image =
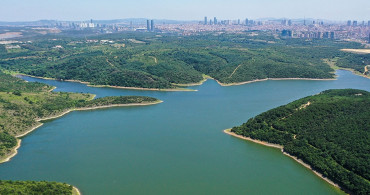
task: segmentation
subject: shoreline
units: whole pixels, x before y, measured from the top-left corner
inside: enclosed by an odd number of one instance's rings
[[[0,160],[0,164],[3,163],[10,161],[11,159],[12,158],[17,155],[18,151],[19,147],[20,149],[21,143],[21,139],[17,139],[17,144],[13,149],[12,147],[11,151],[8,156],[7,156],[3,159]]]
[[[79,189],[75,186],[73,186],[72,191],[72,195],[81,195],[81,193]]]
[[[183,84],[171,83],[174,85],[182,87],[198,86],[201,85],[209,79],[213,79],[213,78],[207,75],[203,75],[203,80],[199,81],[200,82],[194,83]]]
[[[154,88],[149,88],[131,87],[116,86],[104,85],[92,85],[88,84],[86,85],[90,87],[107,88],[123,89],[134,90],[150,91],[154,91],[171,92],[181,91],[184,92],[190,92],[197,91],[197,90],[182,88],[177,88],[169,89],[171,88],[166,89]],[[70,81],[73,82],[78,82],[76,81]],[[64,80],[67,81],[69,80]]]
[[[312,167],[308,164],[304,162],[296,157],[291,155],[286,152],[284,152],[284,148],[282,145],[274,144],[263,141],[258,140],[250,138],[251,137],[245,137],[240,135],[234,134],[236,133],[231,132],[231,129],[224,129],[223,132],[234,137],[249,141],[266,146],[280,149],[283,154],[291,158],[297,162],[302,165],[306,168],[311,170],[317,176],[333,186],[338,188],[343,191],[339,185],[329,179],[330,178],[325,177],[320,173],[312,169]]]
[[[249,81],[240,82],[234,83],[223,83],[215,79],[214,79],[219,85],[224,86],[234,86],[247,84],[257,82],[272,80],[301,80],[318,81],[329,81],[336,80],[336,78],[329,79],[325,79],[307,78],[267,78],[263,79],[257,79]]]
[[[198,91],[196,90],[184,88],[172,88],[174,89],[168,88],[163,89],[157,88],[149,88],[131,87],[116,86],[106,85],[91,85],[90,82],[86,82],[77,80],[59,80],[54,78],[42,77],[24,74],[22,73],[18,73],[14,75],[17,76],[27,76],[29,77],[42,79],[49,80],[61,81],[72,82],[80,83],[85,84],[90,87],[107,88],[126,89],[130,90],[134,90],[153,91],[162,91],[166,92],[177,91],[183,91],[187,92],[194,91]]]
[[[69,109],[57,115],[38,119],[37,118],[36,122],[40,123],[35,126],[31,127],[31,129],[26,131],[21,134],[15,136],[13,137],[17,138],[18,143],[16,147],[12,149],[14,151],[9,154],[11,155],[4,156],[4,160],[0,161],[0,164],[3,163],[10,161],[18,152],[17,151],[21,146],[21,138],[29,134],[34,131],[38,128],[45,124],[40,121],[44,121],[58,118],[63,116],[73,111],[83,111],[100,109],[107,108],[120,107],[139,106],[155,105],[156,104],[162,103],[164,101],[159,100],[158,101],[152,102],[140,103],[120,104],[106,105],[102,106],[98,106],[82,108],[75,108]]]

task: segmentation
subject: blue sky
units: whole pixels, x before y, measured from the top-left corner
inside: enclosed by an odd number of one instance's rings
[[[308,18],[338,20],[370,20],[370,0],[285,0],[0,0],[0,21],[28,21],[44,19],[69,20],[106,19],[139,18],[167,19],[186,20],[202,20],[206,15],[210,18],[215,16],[220,19],[228,19],[249,18],[253,19],[271,17],[280,18],[284,17],[289,18]]]

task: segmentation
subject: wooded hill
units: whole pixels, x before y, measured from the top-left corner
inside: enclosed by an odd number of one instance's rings
[[[284,146],[284,151],[301,159],[308,164],[315,170],[321,173],[345,189],[355,194],[370,194],[370,116],[370,93],[362,90],[346,89],[341,90],[327,90],[317,95],[306,97],[283,106],[270,110],[250,119],[245,123],[238,127],[234,127],[231,131],[237,134],[272,143],[279,144]]]
[[[369,62],[369,55],[362,55],[361,59],[354,58],[352,54],[340,51],[343,48],[361,48],[361,44],[332,40],[308,40],[292,39],[282,40],[266,32],[255,31],[238,34],[203,34],[190,36],[168,35],[158,35],[150,33],[127,33],[92,36],[82,38],[64,35],[42,36],[30,40],[33,42],[14,43],[19,45],[20,49],[6,49],[4,45],[0,45],[0,68],[10,71],[14,71],[35,76],[55,78],[64,80],[69,79],[89,82],[94,85],[104,85],[149,88],[175,88],[174,83],[179,84],[195,83],[201,81],[204,74],[212,77],[223,83],[233,83],[268,78],[334,78],[333,70],[322,59],[329,59],[338,58],[338,66],[359,70],[364,68],[363,64]]]

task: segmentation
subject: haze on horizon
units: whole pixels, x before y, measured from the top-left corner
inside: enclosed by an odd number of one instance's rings
[[[302,2],[298,2],[294,0],[252,0],[248,1],[242,0],[231,0],[227,1],[219,0],[204,0],[200,1],[196,0],[158,0],[154,1],[148,0],[137,0],[133,1],[123,0],[109,0],[107,1],[95,0],[1,0],[0,13],[0,21],[32,21],[46,19],[75,21],[92,19],[101,20],[132,18],[175,19],[173,20],[203,20],[204,16],[211,18],[216,17],[222,19],[242,19],[247,18],[254,19],[271,17],[276,18],[307,18],[324,19],[337,21],[354,20],[370,20],[370,0],[330,0],[326,1],[318,0],[309,0]]]

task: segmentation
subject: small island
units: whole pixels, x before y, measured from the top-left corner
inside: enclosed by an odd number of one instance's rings
[[[4,73],[0,71],[0,163],[8,161],[17,154],[17,150],[21,144],[21,138],[36,129],[42,125],[41,121],[56,118],[75,110],[87,110],[112,107],[121,106],[137,106],[157,104],[163,102],[155,98],[138,96],[129,96],[107,97],[94,99],[95,95],[90,94],[58,92],[52,92],[53,87],[42,83],[26,82],[20,79]],[[65,194],[64,191],[75,191],[78,195],[78,190],[67,184],[44,182],[0,181],[0,194],[7,193],[12,189],[17,191],[11,191],[11,193],[16,193],[31,194],[35,192],[43,194]],[[15,186],[23,186],[19,188]]]
[[[230,130],[224,132],[234,136],[261,144],[281,149],[287,155],[293,158],[308,168],[312,169],[318,175],[327,181],[349,193],[358,194],[370,194],[370,153],[370,136],[369,132],[370,128],[370,112],[369,108],[370,102],[370,93],[362,90],[348,89],[341,90],[327,90],[317,95],[306,97],[263,113],[251,119],[239,127],[234,127]]]

